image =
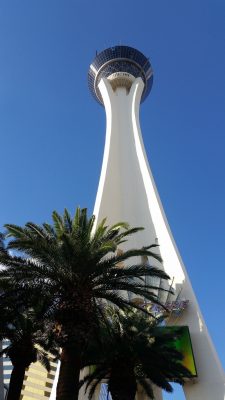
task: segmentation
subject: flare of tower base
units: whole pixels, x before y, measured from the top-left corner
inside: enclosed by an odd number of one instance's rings
[[[152,68],[148,59],[137,50],[126,46],[117,46],[105,50],[97,55],[90,67],[89,74],[89,87],[96,100],[105,107],[106,117],[106,137],[102,168],[94,211],[97,225],[105,216],[109,224],[121,221],[127,221],[132,226],[142,226],[146,229],[129,241],[129,247],[145,246],[158,241],[163,262],[163,268],[173,280],[174,290],[180,301],[186,301],[188,305],[176,322],[180,325],[188,325],[190,332],[198,376],[184,385],[185,396],[187,400],[225,400],[224,373],[208,332],[187,273],[170,230],[148,162],[143,142],[139,121],[139,112],[140,104],[147,96],[151,89],[153,78]],[[170,324],[176,323],[172,312]],[[161,399],[161,394],[157,394],[157,399]]]

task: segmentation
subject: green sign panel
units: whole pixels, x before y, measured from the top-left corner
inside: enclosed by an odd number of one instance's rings
[[[197,373],[194,356],[192,346],[189,329],[188,326],[172,326],[170,327],[165,327],[164,329],[170,332],[174,332],[174,335],[176,335],[176,332],[179,332],[178,337],[175,343],[176,348],[183,356],[182,365],[184,365],[191,373],[193,377],[197,377]]]

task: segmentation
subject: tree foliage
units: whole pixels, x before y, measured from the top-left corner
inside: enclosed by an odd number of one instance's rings
[[[154,252],[155,244],[148,247],[126,250],[122,253],[117,251],[133,234],[137,234],[142,228],[130,228],[127,223],[121,222],[109,227],[104,219],[93,231],[95,216],[88,217],[87,210],[78,208],[72,218],[66,209],[61,217],[55,210],[52,215],[53,224],[45,223],[39,225],[29,221],[24,227],[11,224],[6,225],[8,241],[7,249],[14,252],[13,257],[1,246],[0,251],[0,264],[4,267],[0,272],[0,283],[4,286],[8,281],[18,291],[23,290],[26,294],[36,293],[43,298],[48,299],[48,307],[45,315],[54,322],[54,333],[56,342],[61,348],[61,366],[57,394],[57,400],[74,399],[78,398],[80,368],[82,352],[94,335],[98,335],[99,329],[99,321],[105,318],[105,305],[110,304],[121,310],[140,308],[138,304],[129,300],[131,294],[158,304],[158,299],[155,286],[147,283],[146,277],[165,279],[169,278],[163,270],[150,265],[141,264],[141,256],[146,256],[161,261],[160,256]],[[68,365],[73,371],[73,375],[69,376]],[[124,263],[124,268],[119,267],[120,263]]]
[[[113,400],[134,400],[138,384],[142,387],[149,398],[154,399],[153,384],[163,389],[168,392],[172,392],[171,380],[182,385],[184,382],[184,377],[191,377],[190,372],[181,364],[182,354],[175,348],[175,342],[181,333],[177,330],[176,334],[166,331],[162,325],[162,319],[150,318],[138,311],[121,312],[109,309],[108,323],[102,323],[101,328],[101,339],[90,342],[83,359],[83,367],[89,367],[89,372],[80,384],[86,384],[86,387],[89,391],[89,398],[92,398],[97,386],[104,378],[108,383],[108,388],[112,396]]]

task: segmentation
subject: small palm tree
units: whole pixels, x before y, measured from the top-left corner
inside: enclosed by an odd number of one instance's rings
[[[61,365],[57,390],[57,400],[77,399],[79,390],[79,377],[83,350],[98,331],[99,319],[103,318],[105,301],[109,302],[122,309],[134,307],[139,308],[137,304],[130,302],[127,296],[127,291],[139,297],[143,297],[154,302],[158,302],[153,286],[146,284],[143,277],[158,277],[162,279],[168,279],[167,275],[161,270],[154,267],[134,263],[134,257],[147,256],[160,260],[160,256],[154,253],[152,249],[155,245],[140,249],[125,250],[122,254],[117,253],[118,246],[127,240],[129,236],[143,228],[131,228],[125,223],[117,223],[111,227],[107,227],[105,218],[93,232],[95,216],[88,218],[86,209],[78,208],[73,219],[66,209],[62,218],[57,212],[53,212],[53,225],[47,224],[39,225],[29,222],[23,227],[12,225],[6,225],[8,236],[12,238],[8,245],[8,249],[15,249],[21,252],[21,256],[15,256],[12,261],[4,252],[0,252],[0,263],[5,266],[5,270],[0,272],[0,280],[8,278],[17,288],[24,287],[37,290],[47,296],[51,301],[50,309],[52,318],[55,322],[55,335],[58,343],[61,348]],[[118,264],[125,262],[124,268],[119,268]]]
[[[180,384],[184,384],[184,377],[191,377],[190,372],[181,364],[182,354],[175,349],[175,342],[179,334],[179,329],[175,336],[158,325],[162,322],[162,318],[159,320],[147,317],[139,312],[121,313],[112,309],[109,315],[107,324],[103,323],[101,329],[101,340],[92,341],[84,354],[83,361],[83,367],[89,367],[90,372],[80,383],[81,386],[86,383],[86,390],[89,389],[89,398],[91,399],[99,383],[104,379],[108,384],[108,389],[112,396],[112,400],[131,400],[135,398],[138,384],[142,387],[149,398],[154,399],[152,386],[153,384],[169,392],[173,391],[170,381],[174,381]]]
[[[8,279],[2,279],[0,287],[0,307],[1,311],[0,326],[0,340],[8,344],[0,352],[0,358],[4,355],[10,359],[13,367],[7,396],[7,400],[19,400],[21,393],[25,371],[31,364],[39,360],[49,372],[50,368],[49,356],[47,352],[51,351],[56,356],[58,356],[58,351],[54,342],[54,338],[51,332],[52,324],[47,317],[45,312],[49,310],[47,299],[36,294],[25,287],[15,288]],[[6,256],[13,261],[13,257],[7,251],[4,244],[4,235],[0,233],[0,253]]]
[[[7,346],[0,352],[0,356],[6,355],[11,361],[13,367],[10,379],[10,383],[8,393],[7,400],[19,400],[22,388],[25,372],[25,371],[31,364],[39,360],[48,371],[50,370],[50,364],[47,351],[57,354],[59,354],[53,346],[53,339],[50,333],[50,326],[47,330],[47,322],[44,317],[44,309],[42,301],[37,302],[33,308],[28,308],[18,300],[18,293],[11,291],[4,291],[0,297],[1,318],[0,321],[0,341],[7,341]]]

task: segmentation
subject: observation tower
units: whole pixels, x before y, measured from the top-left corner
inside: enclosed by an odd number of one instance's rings
[[[210,337],[198,304],[186,270],[177,248],[167,221],[148,162],[143,142],[139,120],[139,113],[140,103],[146,99],[151,90],[153,79],[153,72],[150,62],[139,50],[126,46],[116,46],[107,49],[97,54],[89,69],[88,80],[90,91],[98,102],[104,106],[106,114],[106,134],[104,154],[99,185],[94,210],[97,225],[105,216],[109,224],[121,221],[127,221],[132,226],[142,226],[146,229],[129,241],[129,247],[144,246],[154,243],[158,243],[163,262],[163,267],[166,272],[171,277],[177,303],[187,304],[178,316],[171,311],[170,325],[178,324],[189,327],[197,371],[197,377],[184,385],[184,392],[187,400],[225,400],[225,385],[224,373]],[[157,400],[162,399],[160,390],[156,395]]]

